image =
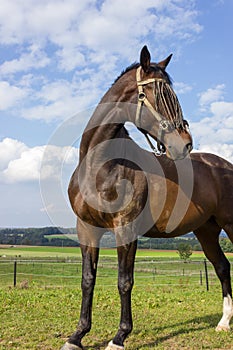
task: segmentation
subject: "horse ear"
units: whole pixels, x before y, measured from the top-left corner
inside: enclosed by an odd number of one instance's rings
[[[163,69],[165,70],[171,59],[172,55],[171,53],[166,59],[158,63],[157,66],[158,66]]]
[[[140,56],[140,65],[141,65],[143,70],[145,71],[143,72],[148,72],[150,67],[150,60],[151,58],[150,53],[146,45],[142,48]]]

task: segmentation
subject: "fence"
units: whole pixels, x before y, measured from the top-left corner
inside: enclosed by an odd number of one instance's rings
[[[70,260],[39,260],[34,260],[0,261],[0,287],[9,286],[20,286],[26,288],[31,285],[38,285],[47,287],[52,286],[79,286],[81,281],[81,261]],[[180,285],[191,286],[200,285],[208,290],[214,284],[219,284],[218,280],[211,264],[205,260],[203,261],[191,261],[187,263],[175,260],[169,261],[157,261],[147,258],[136,260],[135,265],[135,285]],[[116,259],[101,259],[99,263],[97,277],[97,285],[112,285],[116,286],[117,282],[117,263]]]

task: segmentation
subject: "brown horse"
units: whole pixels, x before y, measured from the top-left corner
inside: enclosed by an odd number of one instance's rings
[[[131,296],[135,255],[137,247],[137,236],[142,235],[149,237],[174,237],[193,231],[199,240],[207,257],[212,263],[221,282],[223,295],[223,315],[216,330],[228,330],[230,320],[233,314],[232,295],[230,277],[230,265],[220,247],[218,239],[222,227],[233,242],[233,166],[225,160],[210,154],[196,153],[188,155],[192,148],[192,141],[187,124],[183,119],[181,108],[171,85],[170,79],[165,70],[172,56],[157,64],[151,63],[149,51],[145,46],[141,52],[140,63],[130,67],[118,78],[97,107],[84,132],[81,143],[79,165],[72,176],[69,187],[69,196],[72,207],[78,218],[77,230],[83,259],[82,272],[82,301],[80,318],[76,332],[68,340],[61,350],[73,350],[82,348],[81,341],[84,336],[91,328],[92,304],[99,252],[99,243],[104,232],[111,231],[115,234],[118,257],[118,286],[121,302],[121,315],[119,328],[117,333],[106,349],[123,349],[124,341],[132,329]],[[129,136],[124,125],[127,120],[133,123],[149,138],[148,134],[157,141],[158,150],[166,151],[166,155],[157,156],[140,148]]]

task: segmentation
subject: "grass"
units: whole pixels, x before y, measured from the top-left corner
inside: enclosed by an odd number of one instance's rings
[[[16,246],[6,247],[0,245],[0,257],[5,256],[8,258],[13,258],[17,257],[26,258],[45,258],[43,257],[65,258],[78,257],[82,255],[78,247],[68,247],[34,246]],[[137,258],[152,257],[156,259],[165,258],[178,259],[178,255],[176,251],[157,250],[141,249],[137,249]],[[117,254],[116,249],[101,248],[100,253],[101,256],[116,256]],[[193,252],[192,259],[203,259],[204,255],[202,251],[197,252]],[[227,256],[233,259],[233,253],[228,253]]]
[[[27,256],[20,255],[21,257],[17,259],[17,283],[19,284],[26,280],[31,284],[35,285],[52,286],[75,286],[80,284],[81,276],[81,258],[78,254],[75,259],[60,255],[55,258],[49,257],[51,253],[49,251],[47,256],[37,256],[33,261]],[[184,285],[189,284],[198,285],[200,282],[200,270],[204,279],[204,267],[203,260],[194,259],[186,264],[174,257],[157,256],[157,252],[154,252],[153,256],[142,255],[136,256],[135,269],[135,279],[138,285],[146,284],[149,285],[160,285],[169,284]],[[100,258],[98,268],[98,282],[102,285],[116,285],[117,277],[117,258],[114,251],[107,251],[109,255],[104,251]],[[0,287],[8,286],[12,286],[13,282],[14,268],[14,264],[15,258],[10,259],[2,258],[0,261]],[[210,265],[208,266],[210,282],[216,284],[216,276],[213,272],[213,267]]]
[[[81,256],[80,249],[77,247],[40,247],[14,246],[8,247],[0,246],[0,256],[5,256],[8,258],[13,258],[17,257],[26,258],[36,257],[40,258],[47,257],[76,257]],[[146,250],[142,249],[137,251],[137,257],[140,258],[148,257],[161,258],[178,258],[178,254],[174,251],[170,251],[162,250],[161,251],[155,250]],[[111,249],[101,248],[100,254],[103,256],[116,256],[116,249]],[[191,258],[203,258],[204,256],[202,252],[194,252]]]
[[[0,248],[0,254],[1,256],[5,256],[7,258],[13,258],[17,257],[24,258],[45,258],[51,257],[49,258],[55,257],[53,258],[62,257],[74,257],[81,256],[80,249],[76,247],[43,247],[37,246],[39,247],[12,246],[14,247],[6,248],[4,247]]]
[[[134,330],[125,343],[127,349],[155,349],[159,350],[174,349],[232,349],[233,333],[216,333],[214,329],[221,316],[220,288],[214,288],[208,293],[200,288],[192,289],[185,287],[181,289],[173,287],[156,287],[147,286],[141,287],[135,286],[133,293],[133,303],[132,301],[134,324]],[[0,349],[5,350],[11,348],[18,350],[29,349],[55,350],[59,348],[74,329],[78,318],[81,296],[80,288],[39,288],[32,287],[28,289],[17,289],[1,290],[0,294],[2,302],[0,311],[2,320]],[[118,327],[119,317],[119,300],[116,288],[96,286],[93,310],[93,327],[90,333],[85,337],[83,342],[87,349],[104,349],[105,345],[114,335]]]
[[[58,234],[48,235],[44,235],[44,237],[48,239],[50,241],[51,239],[55,239],[57,238],[63,240],[67,239],[71,239],[75,241],[77,241],[77,234],[72,234],[72,233],[70,234]]]
[[[221,317],[222,307],[220,285],[215,276],[210,278],[210,292],[205,291],[205,284],[199,285],[199,270],[204,263],[198,264],[197,260],[203,260],[203,255],[195,254],[192,258],[192,262],[185,264],[178,261],[178,255],[174,252],[138,251],[135,268],[135,283],[132,300],[134,326],[134,330],[125,343],[127,350],[138,349],[174,350],[227,349],[232,349],[233,339],[233,333],[216,333],[214,329]],[[0,249],[0,255],[7,255],[7,258],[1,258],[0,266],[2,275],[0,282],[0,313],[1,317],[0,338],[0,350],[14,349],[19,350],[58,350],[75,328],[78,320],[81,297],[80,283],[81,277],[81,263],[80,252],[78,248],[28,247],[16,248]],[[97,349],[103,350],[108,342],[115,334],[118,328],[120,307],[117,286],[116,251],[104,249],[101,252],[93,309],[93,327],[90,333],[84,338],[83,343],[88,350]],[[12,288],[13,261],[16,255],[20,255],[24,262],[18,262],[17,288]],[[58,264],[51,262],[55,257],[60,259]],[[37,260],[32,263],[26,260],[33,257]],[[75,256],[76,263],[72,260]]]

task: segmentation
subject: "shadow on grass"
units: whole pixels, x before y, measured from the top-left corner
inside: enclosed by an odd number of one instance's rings
[[[142,349],[146,347],[150,347],[152,348],[162,343],[179,335],[186,334],[193,332],[197,332],[205,330],[213,328],[214,330],[221,316],[220,314],[212,314],[201,317],[196,317],[192,319],[182,322],[166,325],[159,327],[151,329],[148,324],[147,330],[151,332],[155,332],[155,340],[141,345],[134,349]],[[93,350],[91,349],[99,350],[107,346],[110,339],[105,341],[97,343],[93,346],[89,345],[90,346],[84,346],[84,350]],[[178,328],[176,327],[180,328],[171,332],[166,335],[162,336],[158,336],[158,332],[161,332],[167,329]],[[134,329],[133,334],[140,334],[141,330]],[[193,326],[193,324],[197,325],[198,324],[204,324],[203,326],[197,327]]]
[[[173,324],[169,324],[168,326],[164,326],[152,329],[152,331],[156,332],[157,336],[155,336],[155,340],[142,345],[139,347],[134,348],[136,349],[142,349],[146,347],[153,347],[158,345],[168,340],[180,335],[184,334],[188,334],[191,332],[198,332],[204,330],[211,329],[215,329],[221,317],[221,315],[219,314],[213,314],[209,315],[206,315],[202,317],[196,317],[192,319],[177,323]],[[171,329],[173,328],[179,328],[179,329],[172,331],[166,335],[162,336],[159,336],[158,333],[167,329]],[[193,325],[204,324],[201,326],[195,326]],[[139,333],[141,332],[136,330],[135,333]]]

